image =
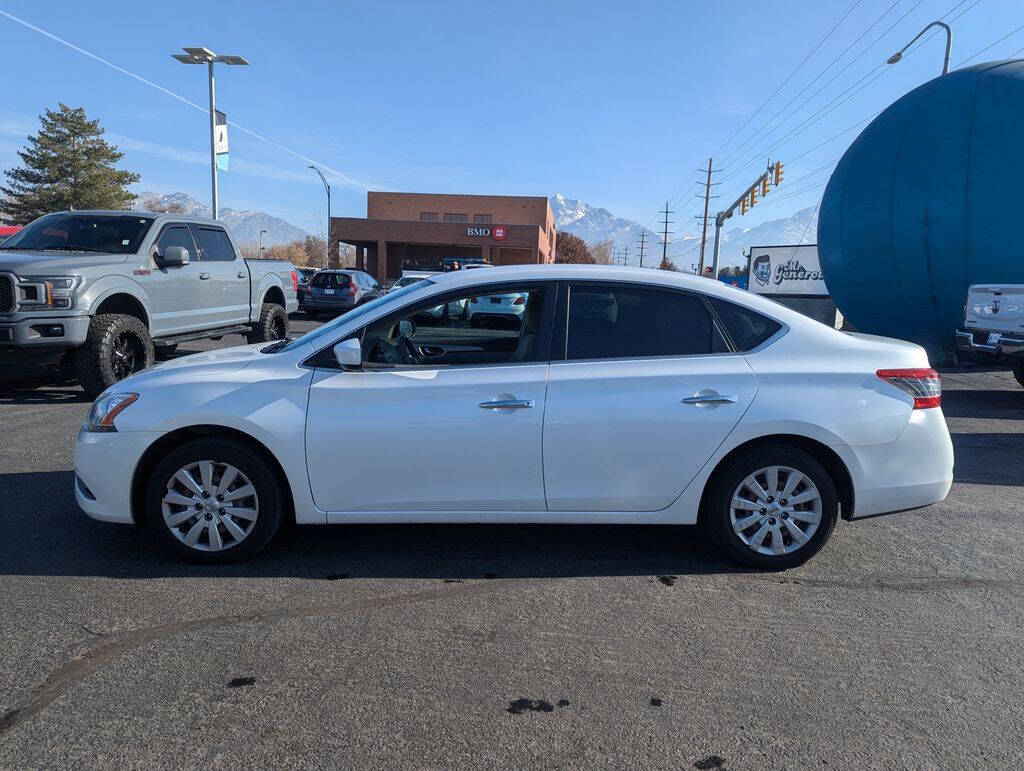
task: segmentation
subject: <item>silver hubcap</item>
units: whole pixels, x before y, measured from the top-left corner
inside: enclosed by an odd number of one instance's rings
[[[822,503],[820,493],[810,478],[798,470],[783,466],[771,466],[756,471],[741,482],[734,492],[730,507],[730,519],[734,532],[747,547],[760,554],[779,556],[796,551],[809,541],[821,523]]]
[[[202,551],[220,551],[237,545],[250,534],[257,521],[259,508],[257,494],[249,479],[238,469],[228,464],[207,460],[192,463],[180,469],[168,480],[161,507],[165,523],[176,538],[190,548]]]

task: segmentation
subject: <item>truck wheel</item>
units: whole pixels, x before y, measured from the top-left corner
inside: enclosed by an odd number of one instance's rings
[[[74,366],[78,379],[86,394],[94,398],[108,387],[130,375],[153,365],[155,359],[154,346],[147,328],[138,318],[122,314],[100,314],[91,318],[86,342],[74,352]]]
[[[1010,361],[1013,374],[1019,384],[1024,388],[1024,357],[1012,357]]]
[[[259,321],[252,326],[252,330],[246,335],[249,343],[267,342],[282,339],[288,335],[288,318],[284,308],[277,304],[263,303]]]

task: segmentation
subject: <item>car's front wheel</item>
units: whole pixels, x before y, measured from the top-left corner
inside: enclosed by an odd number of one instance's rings
[[[195,439],[169,453],[153,470],[146,487],[146,510],[149,523],[159,541],[177,555],[194,562],[216,564],[238,561],[250,557],[267,545],[280,529],[284,513],[284,493],[275,470],[262,454],[242,443],[225,439]]]
[[[806,562],[823,547],[833,531],[838,514],[838,498],[835,484],[823,466],[809,454],[797,448],[781,445],[756,449],[735,458],[716,476],[703,521],[716,544],[726,555],[743,564],[761,569],[786,569]]]

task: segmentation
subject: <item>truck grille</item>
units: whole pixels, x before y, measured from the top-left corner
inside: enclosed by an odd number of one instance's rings
[[[9,314],[14,312],[15,308],[15,284],[13,276],[6,274],[0,274],[0,314]]]

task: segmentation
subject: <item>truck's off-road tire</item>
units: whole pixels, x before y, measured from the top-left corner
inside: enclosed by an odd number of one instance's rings
[[[1012,371],[1018,383],[1024,388],[1024,357],[1017,356],[1010,359]]]
[[[146,325],[138,318],[122,314],[99,314],[91,318],[86,342],[74,352],[73,360],[75,372],[80,384],[87,395],[94,398],[111,385],[134,373],[153,365],[155,361],[154,346]]]
[[[259,321],[253,325],[252,330],[246,335],[249,343],[269,342],[282,339],[288,335],[289,321],[285,309],[280,305],[268,303],[263,303]]]
[[[157,540],[180,558],[203,564],[221,564],[239,561],[252,556],[265,547],[278,532],[285,515],[285,489],[270,461],[253,447],[235,440],[201,438],[189,441],[170,452],[160,461],[146,480],[145,502],[148,526]]]
[[[758,448],[735,458],[717,473],[701,522],[718,547],[729,557],[742,564],[759,569],[778,570],[794,567],[805,562],[822,548],[832,533],[838,516],[838,498],[835,484],[824,467],[809,454],[792,446],[778,445]]]

